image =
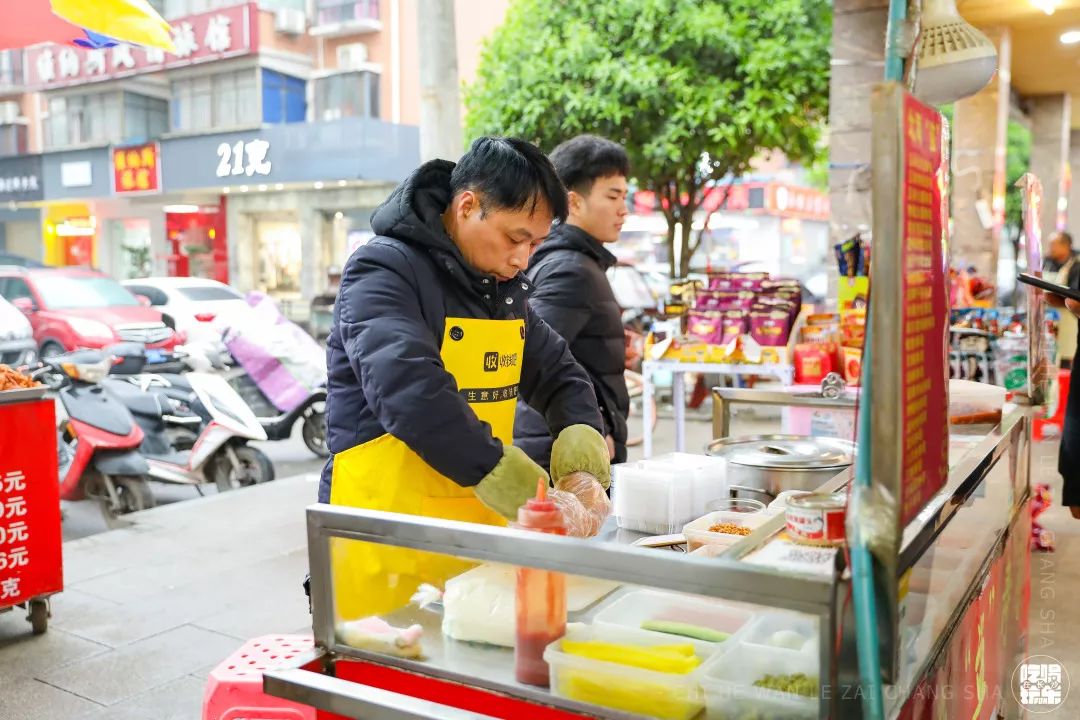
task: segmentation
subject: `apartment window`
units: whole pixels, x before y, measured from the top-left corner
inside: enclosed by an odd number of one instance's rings
[[[14,86],[23,83],[23,51],[20,49],[9,49],[0,51],[0,86]]]
[[[124,92],[107,92],[85,95],[73,95],[48,98],[48,117],[45,123],[45,146],[50,149],[89,144],[141,142],[156,138],[165,131],[169,104],[166,100]]]
[[[242,70],[173,81],[172,86],[172,130],[177,131],[190,131],[258,125],[256,94],[256,77],[254,68]]]
[[[262,69],[263,95],[263,122],[271,124],[302,122],[306,120],[306,82],[301,79],[286,75],[267,69]]]
[[[379,5],[378,0],[316,0],[317,22],[321,24],[328,24],[348,22],[358,20],[379,20]]]
[[[352,71],[339,73],[317,79],[315,87],[316,120],[323,121],[337,120],[346,117],[356,117],[379,118],[379,74],[368,71]]]
[[[29,151],[28,140],[28,130],[26,125],[22,124],[0,124],[0,156],[11,156],[25,154]]]
[[[162,14],[166,19],[173,19],[194,14],[206,12],[240,4],[243,0],[157,0],[156,4],[160,5],[163,9]],[[306,0],[258,0],[258,6],[263,9],[274,10],[281,8],[291,8],[304,10],[306,6]]]

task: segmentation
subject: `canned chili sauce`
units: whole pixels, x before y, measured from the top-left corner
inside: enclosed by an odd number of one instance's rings
[[[791,540],[798,543],[819,546],[838,546],[843,544],[846,538],[845,527],[846,499],[837,495],[815,494],[808,494],[788,498],[785,511],[786,531]]]

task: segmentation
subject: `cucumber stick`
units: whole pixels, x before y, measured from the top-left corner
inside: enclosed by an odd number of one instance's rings
[[[729,638],[731,634],[704,627],[681,622],[652,620],[647,620],[641,623],[641,629],[646,630],[695,639],[707,642],[723,642]]]

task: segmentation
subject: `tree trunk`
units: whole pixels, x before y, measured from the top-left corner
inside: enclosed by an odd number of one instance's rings
[[[454,13],[454,0],[420,0],[417,4],[417,30],[419,50],[420,99],[420,153],[422,162],[437,158],[457,161],[462,153],[463,134],[460,118],[459,82]]]
[[[684,277],[688,276],[692,265],[692,248],[691,243],[693,219],[691,213],[687,219],[681,226],[681,236],[678,240],[681,244],[682,248],[681,257],[680,277]]]
[[[669,255],[669,273],[671,278],[675,278],[679,277],[678,272],[679,269],[676,264],[675,241],[675,227],[672,217],[668,218],[668,225],[666,233],[666,243]]]

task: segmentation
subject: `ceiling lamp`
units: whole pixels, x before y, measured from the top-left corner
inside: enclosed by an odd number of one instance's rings
[[[925,0],[921,20],[922,29],[915,59],[915,95],[925,102],[936,105],[950,103],[976,93],[988,84],[997,68],[997,50],[989,39],[960,16],[954,0]]]
[[[1053,15],[1056,10],[1061,4],[1061,0],[1030,0],[1031,4],[1036,8],[1042,11],[1047,15]]]

